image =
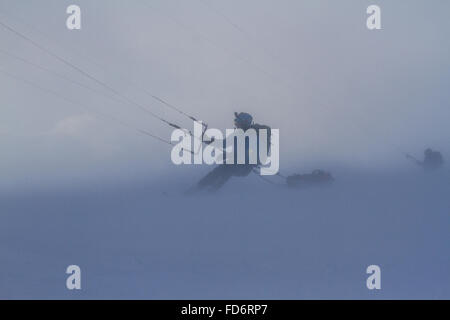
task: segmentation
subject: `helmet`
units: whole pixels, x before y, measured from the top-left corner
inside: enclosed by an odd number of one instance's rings
[[[248,128],[252,125],[253,119],[253,118],[250,114],[243,112],[239,113],[235,112],[235,120],[234,120],[236,127],[241,128]]]

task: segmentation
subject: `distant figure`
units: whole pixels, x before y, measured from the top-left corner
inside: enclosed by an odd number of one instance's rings
[[[254,129],[256,132],[257,140],[258,164],[249,164],[249,144],[247,140],[245,143],[245,164],[237,164],[237,152],[234,153],[234,164],[221,164],[215,168],[197,183],[196,190],[209,189],[209,191],[216,191],[222,187],[232,176],[244,177],[249,175],[255,167],[256,168],[259,164],[259,129],[267,129],[267,152],[270,152],[270,145],[271,128],[264,125],[255,124],[251,115],[243,112],[239,113],[235,113],[234,125],[236,129],[242,129],[244,132],[250,129]]]
[[[331,174],[322,170],[315,170],[311,173],[307,174],[296,174],[288,176],[286,179],[288,187],[293,188],[297,188],[317,186],[323,186],[331,184],[334,180]]]
[[[424,151],[424,160],[422,161],[418,160],[412,156],[408,154],[405,156],[409,159],[410,159],[416,164],[424,169],[424,170],[431,171],[438,169],[442,167],[444,163],[443,157],[441,153],[437,151],[433,151],[432,149],[428,148]]]

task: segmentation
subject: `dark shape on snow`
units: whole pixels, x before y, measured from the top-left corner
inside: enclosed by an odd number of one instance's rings
[[[417,165],[423,168],[424,170],[429,171],[433,171],[442,167],[443,167],[444,162],[442,154],[438,151],[434,151],[430,148],[427,148],[424,152],[424,159],[425,160],[421,161],[406,153],[406,157],[411,160]]]
[[[330,173],[322,170],[315,170],[311,173],[305,174],[294,174],[287,177],[286,179],[288,187],[293,188],[300,188],[316,186],[325,186],[330,184],[335,180]]]
[[[255,165],[245,164],[236,164],[230,165],[222,164],[215,168],[204,177],[197,183],[198,190],[207,188],[211,191],[216,191],[222,187],[231,177],[245,177],[249,175],[252,171]]]
[[[245,164],[237,164],[237,152],[233,153],[235,157],[234,164],[224,164],[220,165],[215,168],[197,183],[195,190],[190,190],[190,192],[206,189],[210,191],[216,191],[222,187],[231,177],[247,177],[259,164],[259,129],[267,129],[268,149],[268,153],[270,149],[271,128],[265,125],[260,125],[253,122],[253,118],[250,114],[242,112],[240,113],[235,112],[234,124],[237,129],[242,129],[244,132],[250,129],[254,129],[256,132],[257,140],[258,164],[249,164],[249,144],[247,140],[245,143]]]

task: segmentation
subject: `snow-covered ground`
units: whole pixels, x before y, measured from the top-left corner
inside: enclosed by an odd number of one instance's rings
[[[183,196],[182,191],[194,180],[186,179],[181,186],[170,183],[102,190],[92,187],[84,191],[68,191],[2,196],[0,204],[0,298],[53,298],[198,299],[249,299],[360,298],[364,299],[393,298],[450,298],[450,175],[400,174],[394,176],[386,174],[341,172],[334,175],[338,178],[332,187],[321,189],[293,190],[266,184],[254,175],[247,179],[233,178],[218,195]],[[66,290],[66,267],[72,264],[80,265],[82,274],[82,290]],[[366,289],[366,267],[373,264],[381,266],[381,290]]]

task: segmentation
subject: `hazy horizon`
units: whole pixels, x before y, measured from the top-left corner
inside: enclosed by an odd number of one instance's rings
[[[81,9],[81,30],[66,29],[66,9],[73,0],[0,0],[0,252],[0,299],[450,299],[449,215],[450,103],[450,38],[450,1],[282,0],[147,0],[76,0]],[[218,193],[194,192],[192,187],[214,167],[172,164],[170,146],[138,131],[142,130],[169,141],[173,129],[154,116],[192,130],[192,121],[161,103],[153,95],[220,130],[233,127],[234,112],[249,112],[256,122],[280,130],[280,171],[284,176],[320,169],[330,171],[335,180],[322,188],[308,184],[302,189],[289,188],[283,176],[266,177],[272,184],[251,173],[245,177],[232,176]],[[404,156],[407,152],[421,160],[427,147],[440,151],[446,162],[443,169],[428,173]],[[68,290],[66,268],[76,264],[82,271],[82,290]],[[381,30],[367,30],[367,7],[375,3],[381,7]],[[381,290],[368,290],[366,269],[372,264],[381,267]],[[226,181],[232,171],[222,170],[214,182]]]
[[[65,8],[72,2],[49,0],[42,2],[5,0],[0,3],[1,19],[40,44],[94,75],[123,94],[147,107],[156,114],[187,128],[193,128],[190,121],[153,100],[137,87],[145,89],[219,129],[232,128],[233,111],[251,112],[256,122],[280,129],[280,162],[285,171],[305,171],[318,166],[354,168],[358,170],[398,170],[410,165],[399,151],[409,152],[420,158],[426,146],[440,150],[444,155],[449,154],[450,116],[448,84],[450,79],[450,45],[446,32],[450,26],[446,14],[450,6],[447,2],[438,1],[428,4],[418,1],[379,2],[383,10],[382,29],[372,33],[365,26],[367,1],[283,1],[274,6],[272,1],[210,1],[157,1],[126,3],[119,1],[100,2],[78,1],[82,11],[82,30],[69,31],[65,26]],[[132,105],[116,103],[1,53],[2,69],[86,105],[89,109],[70,104],[0,73],[2,115],[0,122],[2,190],[20,192],[21,188],[60,187],[80,178],[85,186],[91,179],[98,181],[137,179],[180,172],[170,161],[170,147],[100,116],[101,112],[166,139],[170,138],[171,129]],[[33,62],[110,95],[105,89],[1,27],[2,50]]]

